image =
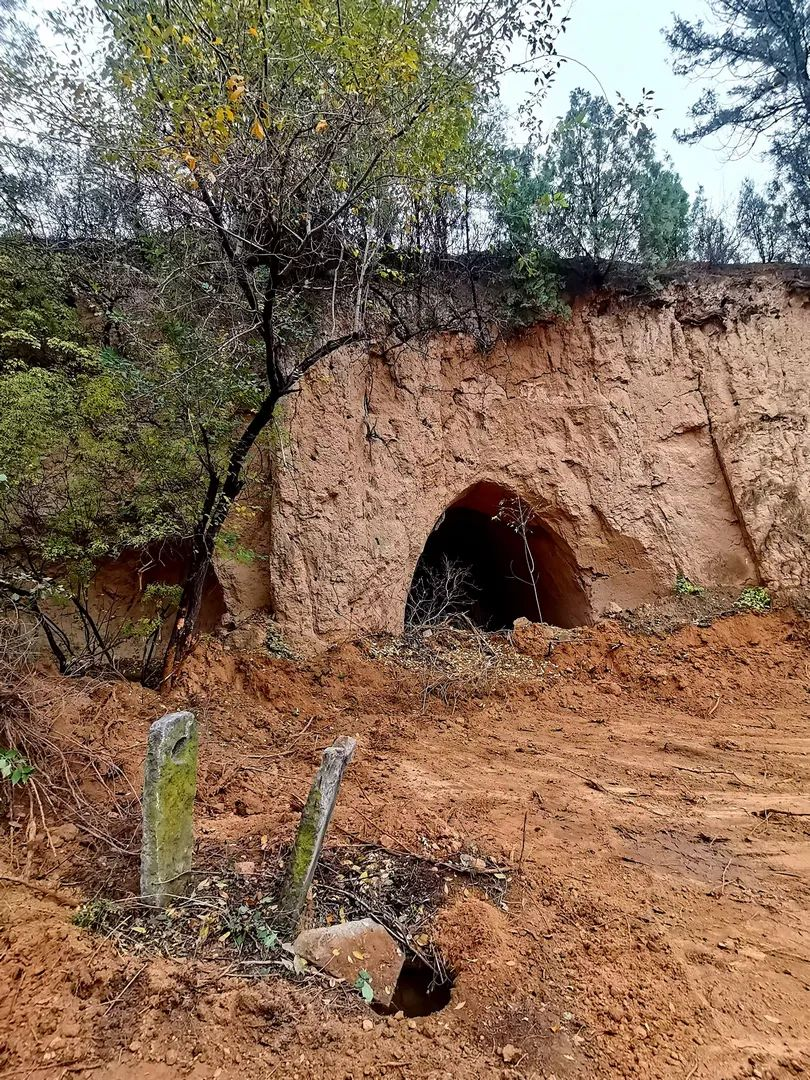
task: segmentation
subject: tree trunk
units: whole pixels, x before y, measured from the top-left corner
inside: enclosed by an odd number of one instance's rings
[[[203,534],[195,537],[191,556],[182,590],[181,596],[163,663],[162,674],[162,681],[171,680],[177,667],[188,655],[196,636],[206,581],[213,570],[213,556],[216,534],[212,536]]]
[[[171,681],[177,668],[189,654],[198,632],[199,617],[207,578],[212,571],[216,541],[232,505],[244,486],[244,468],[246,460],[258,437],[273,419],[276,407],[283,394],[273,389],[264,400],[232,450],[224,478],[221,483],[212,476],[205,502],[193,534],[191,555],[183,583],[181,597],[162,667],[162,682]]]

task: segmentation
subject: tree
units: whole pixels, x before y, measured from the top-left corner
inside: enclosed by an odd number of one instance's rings
[[[694,260],[713,266],[722,266],[738,261],[740,252],[738,239],[721,214],[714,211],[708,201],[703,188],[701,186],[693,202],[689,218],[689,232],[691,240],[691,256]]]
[[[741,189],[737,206],[737,230],[741,239],[752,246],[761,262],[766,263],[787,261],[790,255],[791,238],[788,217],[788,204],[782,200],[778,185],[770,184],[765,194],[759,194],[752,181],[747,179]]]
[[[715,26],[677,18],[666,38],[678,57],[675,67],[677,74],[711,76],[713,85],[702,94],[690,110],[694,123],[690,131],[676,133],[683,142],[693,143],[708,135],[726,133],[735,152],[745,153],[765,136],[780,184],[784,213],[775,205],[770,188],[764,204],[756,201],[761,197],[744,190],[741,205],[740,231],[760,253],[773,254],[787,241],[775,237],[788,234],[797,254],[808,253],[810,202],[810,1],[798,0],[713,0],[710,6]],[[764,205],[767,220],[756,220]],[[729,87],[723,94],[716,89],[717,84]]]
[[[737,140],[739,149],[748,148],[763,135],[778,137],[784,149],[806,139],[810,125],[810,4],[805,0],[713,0],[709,6],[717,27],[677,18],[665,37],[677,56],[676,74],[712,76],[713,84],[692,107],[693,129],[680,135],[683,141],[694,142],[713,133],[727,132]],[[724,94],[716,90],[718,83],[730,87]]]
[[[143,569],[163,553],[179,554],[200,512],[209,462],[223,466],[233,429],[262,397],[246,355],[232,355],[228,364],[198,364],[200,354],[222,354],[229,336],[226,319],[212,324],[212,311],[194,303],[190,323],[177,318],[179,296],[160,272],[163,255],[155,248],[141,270],[127,262],[102,268],[107,294],[82,276],[84,258],[29,243],[6,240],[0,244],[0,599],[33,615],[42,627],[60,671],[74,673],[99,663],[119,670],[117,647],[144,644],[140,675],[152,675],[151,660],[165,618],[177,591],[151,585],[137,614],[121,605],[94,602],[92,584],[100,561],[118,558],[125,550],[141,552]],[[189,305],[189,292],[180,281],[183,305]],[[126,298],[127,312],[117,306],[117,297]],[[159,290],[152,275],[163,279]]]
[[[603,276],[618,261],[660,262],[676,258],[685,251],[688,198],[676,173],[655,158],[653,135],[645,125],[636,123],[626,109],[613,109],[607,100],[579,89],[571,93],[569,110],[554,132],[541,163],[541,179],[546,192],[559,196],[546,205],[539,224],[547,244],[565,256],[583,257]]]
[[[197,421],[206,477],[205,496],[191,531],[191,554],[167,658],[167,672],[186,655],[195,636],[204,586],[223,523],[245,484],[247,460],[286,399],[312,367],[387,327],[435,326],[436,251],[448,251],[447,222],[437,210],[470,176],[476,121],[495,96],[499,76],[512,67],[534,68],[553,51],[555,0],[485,0],[472,11],[459,0],[444,0],[416,9],[404,0],[281,0],[273,5],[253,0],[102,0],[104,65],[88,75],[88,60],[69,51],[65,64],[24,30],[0,73],[6,113],[47,132],[50,141],[82,147],[146,188],[146,214],[205,238],[187,249],[194,260],[183,272],[198,275],[200,251],[227,303],[239,305],[238,335],[253,349],[261,390],[255,405],[236,428],[222,459],[208,450],[213,442],[205,419]],[[61,16],[55,27],[79,54],[92,10],[80,4],[74,16]],[[516,66],[508,57],[517,38],[525,40],[529,59]]]

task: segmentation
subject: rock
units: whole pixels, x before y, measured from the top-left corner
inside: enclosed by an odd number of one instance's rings
[[[510,1063],[517,1059],[520,1055],[520,1051],[512,1044],[507,1044],[501,1048],[499,1052],[505,1063]]]
[[[140,884],[142,897],[161,907],[167,907],[174,898],[185,893],[189,884],[194,843],[193,830],[193,805],[196,791],[199,738],[196,719],[190,711],[166,714],[151,725],[149,731],[143,790],[143,831]]]
[[[239,875],[244,876],[253,876],[256,872],[256,863],[252,860],[238,861],[234,865],[234,872]]]
[[[394,939],[383,926],[369,918],[360,920],[302,931],[295,940],[292,947],[294,953],[335,977],[354,985],[361,971],[367,972],[374,999],[384,1006],[390,1005],[405,957]]]
[[[62,842],[75,840],[79,834],[79,829],[74,823],[67,823],[50,830],[52,839],[61,841]]]
[[[362,1023],[362,1027],[364,1031],[369,1031],[373,1030],[374,1024],[369,1018],[365,1018]]]
[[[605,615],[609,617],[614,617],[622,614],[623,610],[621,606],[615,602],[611,602],[605,609]]]

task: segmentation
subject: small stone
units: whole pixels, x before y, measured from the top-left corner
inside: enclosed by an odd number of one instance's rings
[[[369,984],[375,1000],[385,1006],[390,1005],[404,960],[404,954],[388,931],[372,919],[366,918],[332,926],[307,930],[299,934],[292,946],[294,954],[354,987],[361,972],[367,972]]]
[[[178,1053],[176,1049],[170,1049],[166,1051],[165,1058],[165,1063],[170,1066],[175,1065],[178,1059]]]
[[[239,875],[244,876],[253,876],[256,872],[256,863],[252,860],[238,861],[234,865],[234,872]]]
[[[507,1044],[501,1048],[499,1052],[505,1063],[511,1063],[519,1057],[520,1052],[513,1044]]]
[[[369,1031],[373,1030],[374,1026],[373,1021],[367,1018],[362,1021],[362,1027],[364,1031]]]
[[[615,1004],[608,1010],[608,1014],[615,1023],[620,1023],[623,1019],[625,1015],[625,1011],[621,1005]]]
[[[68,841],[75,840],[79,835],[79,828],[73,823],[66,823],[56,828],[58,829],[52,831],[55,831],[64,839]]]

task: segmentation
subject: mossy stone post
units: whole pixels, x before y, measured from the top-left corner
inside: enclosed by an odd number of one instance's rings
[[[332,746],[323,751],[322,762],[311,787],[289,858],[281,900],[281,915],[288,929],[295,932],[298,928],[331,817],[336,803],[343,774],[354,753],[356,740],[349,737],[339,737]]]
[[[159,907],[165,907],[187,890],[191,872],[194,840],[193,831],[193,807],[196,791],[199,739],[196,719],[191,712],[178,712],[165,715],[152,724],[149,731],[143,790],[143,831],[140,886],[142,898]]]

